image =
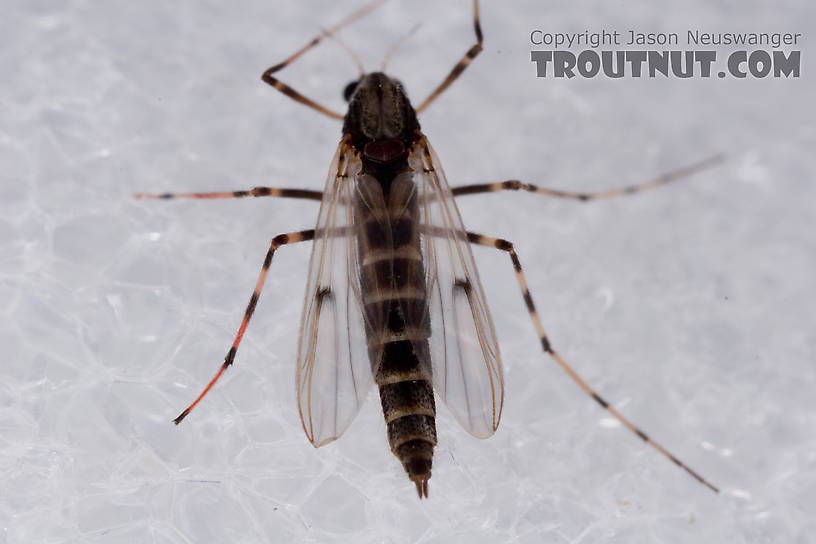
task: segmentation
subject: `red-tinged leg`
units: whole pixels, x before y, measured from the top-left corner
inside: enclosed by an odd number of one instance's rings
[[[300,189],[268,187],[257,187],[247,190],[212,192],[178,193],[136,193],[132,196],[137,199],[161,199],[165,200],[174,199],[225,199],[251,197],[274,197],[315,200],[320,201],[323,197],[323,193],[319,191]]]
[[[240,343],[258,302],[269,269],[275,252],[279,247],[290,244],[312,240],[315,235],[314,229],[282,234],[274,237],[266,254],[261,271],[257,280],[256,285],[233,343],[225,358],[219,370],[195,400],[177,417],[173,421],[177,426],[212,388],[227,368],[232,364]]]

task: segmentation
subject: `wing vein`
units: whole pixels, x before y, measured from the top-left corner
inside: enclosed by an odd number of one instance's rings
[[[310,261],[298,352],[297,393],[300,416],[306,436],[317,448],[334,440],[346,430],[360,409],[373,378],[366,348],[363,311],[361,296],[358,251],[356,236],[358,230],[354,212],[357,176],[362,166],[348,142],[341,141],[330,168],[316,227],[317,234]]]

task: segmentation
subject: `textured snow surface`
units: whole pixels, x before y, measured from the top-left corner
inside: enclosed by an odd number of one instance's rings
[[[816,289],[814,65],[815,9],[809,2],[482,2],[485,52],[420,119],[453,185],[514,178],[562,189],[599,190],[642,180],[723,151],[726,163],[673,186],[632,197],[586,204],[511,193],[464,197],[459,206],[470,229],[514,241],[551,342],[606,398],[670,450],[723,489],[717,496],[617,425],[541,352],[505,254],[475,248],[505,360],[506,399],[502,425],[489,441],[471,438],[440,408],[439,437],[429,500],[420,502],[387,444],[378,401],[372,397],[343,438],[316,451],[301,431],[294,400],[295,345],[309,246],[281,249],[233,369],[179,428],[169,423],[213,375],[232,341],[272,235],[314,226],[316,202],[266,199],[235,201],[134,201],[131,192],[241,189],[261,185],[321,189],[341,127],[261,83],[259,75],[359,4],[328,1],[167,2],[13,1],[3,2],[0,37],[0,543],[99,542],[304,542],[483,543],[810,542],[816,532],[816,374],[813,306]],[[606,29],[804,32],[802,77],[797,80],[536,79],[528,41],[532,28],[564,32]],[[393,2],[340,35],[370,70],[413,24],[423,22],[388,64],[417,102],[426,95],[473,42],[469,2]],[[341,90],[357,74],[347,52],[329,41],[280,76],[310,97],[342,110]]]

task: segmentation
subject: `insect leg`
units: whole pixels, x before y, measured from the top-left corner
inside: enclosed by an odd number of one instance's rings
[[[473,23],[477,42],[471,47],[454,67],[445,79],[416,109],[416,113],[419,114],[437,98],[452,82],[456,80],[482,50],[483,36],[480,25],[478,0],[474,0],[473,3],[474,10],[473,15]]]
[[[490,237],[468,232],[468,239],[471,243],[495,248],[508,253],[512,262],[519,285],[521,289],[526,306],[541,342],[543,350],[551,356],[554,360],[573,380],[586,393],[615,418],[631,431],[697,480],[718,494],[720,490],[693,470],[636,426],[590,387],[581,376],[576,373],[553,348],[544,330],[534,304],[517,254],[512,243],[506,240]]]
[[[275,251],[281,246],[311,240],[316,236],[314,229],[300,231],[282,234],[274,237],[264,259],[263,265],[242,321],[232,345],[225,358],[219,370],[200,394],[173,422],[178,425],[202,399],[216,383],[224,372],[232,363],[247,326],[253,314],[265,282]]]
[[[456,196],[511,190],[516,191],[526,191],[553,197],[585,201],[617,197],[634,194],[649,190],[692,175],[709,168],[723,161],[723,155],[714,155],[702,161],[659,176],[638,184],[593,193],[573,192],[545,188],[515,180],[509,180],[491,183],[467,185],[452,188],[452,192]]]
[[[320,201],[323,197],[323,193],[319,191],[289,188],[263,187],[255,187],[249,190],[239,190],[233,191],[211,192],[177,193],[134,193],[132,198],[141,199],[224,199],[250,197],[277,197],[315,200]]]
[[[354,12],[338,23],[318,35],[300,49],[283,61],[267,69],[262,75],[262,80],[294,100],[332,118],[342,120],[345,116],[327,108],[298,92],[272,75],[289,65],[309,50],[316,46],[325,38],[330,36],[340,29],[363,17],[382,4],[386,0],[373,0]]]

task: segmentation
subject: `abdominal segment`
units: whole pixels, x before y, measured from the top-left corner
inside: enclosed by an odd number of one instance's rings
[[[372,176],[363,175],[358,181],[359,199],[355,207],[356,221],[361,227],[357,240],[368,349],[375,380],[378,386],[391,450],[401,462],[411,480],[415,482],[420,497],[427,496],[432,464],[433,449],[437,441],[435,423],[435,404],[430,372],[428,339],[430,330],[426,297],[425,273],[417,224],[418,210],[410,174],[399,175],[384,186]]]

